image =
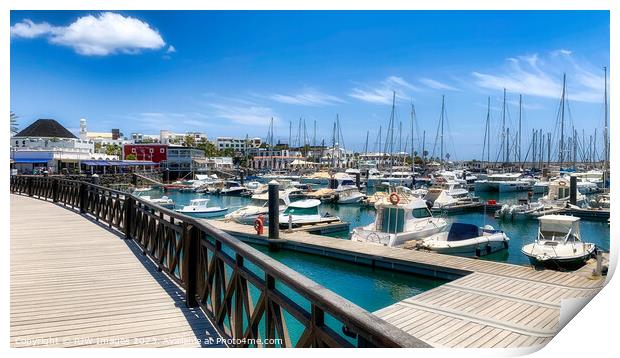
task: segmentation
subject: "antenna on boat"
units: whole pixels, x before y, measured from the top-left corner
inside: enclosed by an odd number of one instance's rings
[[[521,147],[522,143],[521,139],[522,119],[522,96],[520,93],[519,98],[519,110],[518,131],[518,150],[517,157],[519,164],[521,161]]]
[[[607,186],[606,181],[607,183],[607,172],[609,169],[609,154],[608,131],[608,105],[607,100],[608,102],[607,95],[607,68],[608,67],[604,66],[604,82],[605,86],[604,91],[604,135],[604,153],[603,178],[603,187],[606,188]]]
[[[506,115],[506,90],[504,87],[503,92],[503,97],[502,118],[502,129],[501,140],[502,140],[500,149],[504,157],[503,162],[505,164],[507,160],[506,155],[504,151],[504,146],[507,140],[506,137],[506,127],[505,123]]]
[[[444,122],[445,102],[445,95],[442,95],[442,106],[440,120],[441,131],[440,138],[440,156],[442,165],[442,169],[445,169],[443,153],[444,151]]]
[[[484,137],[481,163],[485,162],[484,161],[485,148],[486,148],[487,156],[487,166],[490,162],[490,97],[489,95],[488,100],[487,113],[485,127]],[[488,141],[489,145],[487,147],[487,143]]]

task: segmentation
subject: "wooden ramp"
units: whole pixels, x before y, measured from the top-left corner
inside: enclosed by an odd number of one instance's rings
[[[374,266],[445,277],[452,276],[455,280],[377,311],[373,313],[417,338],[435,347],[528,347],[544,344],[553,338],[559,328],[561,300],[573,298],[591,298],[602,288],[605,279],[593,277],[582,272],[567,273],[550,270],[535,270],[530,267],[490,261],[373,245],[300,232],[290,233],[281,232],[280,236],[286,248],[357,262],[367,263],[371,261]],[[254,241],[266,238],[257,236],[252,227],[229,222],[209,220],[210,224],[239,236],[253,237]]]
[[[155,267],[132,242],[126,241],[113,232],[76,213],[52,203],[19,195],[11,195],[10,343],[12,347],[163,347],[167,346],[210,347],[218,346],[218,335],[209,321],[199,309],[186,308],[183,291]]]

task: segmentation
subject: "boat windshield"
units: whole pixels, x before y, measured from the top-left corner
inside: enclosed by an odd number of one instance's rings
[[[417,208],[412,210],[412,214],[414,218],[424,218],[431,217],[432,215],[428,209],[426,208]]]
[[[289,207],[285,210],[284,214],[287,215],[318,215],[318,209],[317,207],[305,208],[293,207]]]
[[[404,231],[405,221],[405,211],[403,208],[393,207],[384,207],[377,213],[379,220],[377,220],[377,229],[383,232],[390,233],[399,233]]]

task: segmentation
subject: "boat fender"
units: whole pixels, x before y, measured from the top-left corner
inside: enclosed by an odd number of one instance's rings
[[[480,257],[481,255],[481,251],[479,247],[477,247],[475,251],[475,255],[476,257]]]
[[[390,202],[394,205],[397,205],[399,203],[400,199],[400,198],[396,192],[394,192],[390,194],[389,198]]]
[[[503,245],[505,249],[509,249],[508,248],[509,245],[507,240],[505,239],[504,238]]]
[[[258,215],[260,216],[254,221],[254,228],[259,236],[263,234],[264,227],[264,224],[262,215]]]

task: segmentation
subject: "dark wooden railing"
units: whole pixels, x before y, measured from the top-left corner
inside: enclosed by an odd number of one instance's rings
[[[331,291],[226,233],[201,221],[155,205],[133,195],[85,182],[67,180],[55,177],[11,176],[10,192],[37,197],[79,210],[83,214],[122,232],[126,238],[135,241],[149,258],[184,290],[187,305],[191,307],[200,306],[230,346],[247,347],[427,347],[427,344],[391,325]]]

